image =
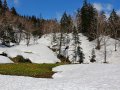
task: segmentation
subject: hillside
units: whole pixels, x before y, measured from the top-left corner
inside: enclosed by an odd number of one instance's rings
[[[34,63],[53,63],[60,62],[59,58],[58,60],[57,58],[57,54],[47,47],[52,47],[51,40],[52,42],[52,34],[48,34],[43,36],[38,40],[36,45],[34,45],[34,43],[31,39],[31,44],[30,46],[26,46],[26,43],[25,45],[24,40],[20,45],[16,45],[12,47],[6,47],[1,46],[0,49],[1,55],[4,52],[5,53],[9,56],[8,57],[14,58],[15,57],[18,55],[20,55],[31,60]],[[104,61],[104,46],[102,41],[101,43],[102,47],[100,48],[102,49],[98,50],[95,49],[96,45],[96,40],[90,42],[87,38],[87,37],[81,34],[80,35],[81,47],[85,56],[84,64],[85,63],[91,63],[90,60],[93,47],[95,50],[96,59],[96,63],[103,63]],[[116,63],[116,64],[120,63],[120,43],[117,44],[117,51],[114,51],[114,44],[115,40],[111,38],[110,37],[107,41],[107,62],[110,63]],[[68,52],[69,60],[71,61],[73,60],[73,56],[74,52],[73,51],[74,47],[72,38],[72,34],[69,34],[70,40]],[[65,46],[63,46],[62,50],[64,54],[64,52]],[[104,37],[107,38],[109,37]]]
[[[101,48],[100,50],[96,50],[95,48],[96,48],[96,44],[97,40],[91,41],[89,41],[87,37],[80,33],[79,36],[81,43],[81,45],[80,45],[82,49],[84,54],[85,54],[85,61],[83,62],[88,63],[90,63],[90,59],[92,51],[93,50],[91,49],[95,49],[96,58],[96,63],[100,63],[104,62],[104,41],[102,40],[101,44]],[[118,40],[117,43],[117,51],[115,51],[115,39],[111,38],[106,36],[105,38],[107,43],[107,61],[110,63],[120,63],[120,43]],[[51,43],[53,35],[52,37],[52,34],[47,34],[49,35],[44,35],[40,40],[39,38],[38,42],[47,46],[52,47]],[[75,49],[72,47],[74,46],[73,43],[72,34],[69,34],[70,40],[69,46],[70,48],[68,50],[68,55],[70,60],[72,61],[73,55],[73,51],[71,50]],[[64,45],[63,48],[63,52],[64,54],[65,47]]]
[[[120,0],[86,0],[33,0],[0,0],[0,90],[120,90],[120,5],[119,7]]]

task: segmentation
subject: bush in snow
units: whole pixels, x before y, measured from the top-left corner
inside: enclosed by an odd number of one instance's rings
[[[96,62],[95,57],[96,59],[95,50],[93,49],[91,54],[92,54],[90,61],[91,62],[93,63]]]
[[[30,63],[32,62],[28,59],[24,59],[23,56],[17,55],[19,56],[17,56],[13,58],[11,58],[12,61],[16,63]]]
[[[82,49],[79,45],[77,48],[77,51],[79,59],[78,61],[80,64],[83,63],[85,58],[83,52],[82,53]]]
[[[71,62],[70,63],[69,58],[64,57],[66,56],[60,55],[58,54],[57,56],[59,60],[60,58],[61,62],[62,63],[66,63],[70,64]]]

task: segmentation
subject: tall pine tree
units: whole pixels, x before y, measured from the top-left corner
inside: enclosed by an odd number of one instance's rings
[[[2,10],[3,6],[2,5],[2,1],[0,0],[0,16],[2,14]]]
[[[86,1],[88,0],[84,0],[83,7],[81,9],[81,24],[82,28],[81,26],[81,32],[88,36],[91,41],[92,37],[91,39],[92,36],[90,36],[93,29],[95,32],[96,28],[96,21],[97,23],[96,15],[97,13],[95,9],[91,4]]]
[[[85,56],[84,58],[84,54],[80,45],[81,45],[81,44],[78,31],[75,26],[73,29],[73,38],[74,42],[73,44],[74,48],[73,53],[74,53],[73,56],[73,63],[79,62],[80,64],[84,62]]]
[[[109,18],[109,24],[110,24],[111,32],[114,33],[113,37],[115,38],[115,34],[117,34],[120,28],[120,19],[119,19],[119,16],[117,14],[116,11],[113,9],[113,11],[111,13]],[[116,32],[116,33],[115,33]]]
[[[117,38],[120,37],[119,33],[120,35],[120,21],[119,17],[114,9],[113,9],[112,13],[110,15],[109,22],[109,26],[111,30],[111,34],[114,39],[115,37],[115,51],[117,51]]]
[[[73,34],[72,32],[73,38],[73,42],[74,40],[73,45],[74,47],[73,54],[74,52],[73,57],[73,61],[72,59],[73,63],[76,62],[77,62],[78,53],[77,52],[77,46],[78,48],[80,41],[79,43],[79,38],[78,31],[74,25],[73,30]]]
[[[3,5],[3,9],[4,13],[9,9],[7,3],[7,2],[8,1],[4,0]]]
[[[79,46],[78,45],[77,50],[78,55],[79,59],[78,61],[81,65],[81,63],[84,63],[84,58],[85,60],[84,54],[81,47]]]
[[[16,11],[15,7],[12,7],[11,9],[11,13],[14,15],[18,15]]]
[[[69,33],[72,28],[72,19],[70,15],[67,15],[67,13],[65,11],[62,17],[60,22],[61,24],[61,30],[65,33]]]
[[[68,37],[69,39],[68,35],[65,36],[65,32],[67,34],[71,31],[69,30],[72,30],[72,19],[70,15],[67,15],[67,13],[65,11],[61,19],[60,24],[61,28],[60,32],[61,32],[60,38],[60,42],[59,53],[60,56],[61,52],[61,48],[63,44],[67,44],[64,42],[68,41]]]

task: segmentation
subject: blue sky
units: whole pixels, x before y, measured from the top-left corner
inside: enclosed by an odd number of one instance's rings
[[[75,12],[76,10],[82,6],[82,4],[83,0],[8,0],[8,3],[11,8],[12,6],[16,7],[16,8],[18,12],[19,13],[23,15],[34,15],[38,17],[39,17],[41,13],[42,17],[47,18],[45,19],[53,18],[57,18],[59,19],[64,11],[65,11],[70,14],[76,13]],[[119,6],[120,0],[89,0],[87,1],[91,3],[99,10],[97,11],[104,10],[106,11],[106,14],[107,16],[114,7],[119,14],[120,14],[120,4]]]

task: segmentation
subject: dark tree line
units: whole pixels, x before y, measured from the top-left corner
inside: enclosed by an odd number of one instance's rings
[[[117,14],[115,10],[113,8],[113,11],[111,13],[109,18],[107,20],[104,12],[105,11],[98,12],[95,7],[91,4],[86,1],[88,0],[84,0],[83,7],[79,10],[78,11],[78,16],[81,20],[81,22],[82,23],[78,24],[78,27],[82,26],[81,27],[79,30],[80,32],[88,36],[88,38],[92,38],[89,40],[97,38],[93,33],[96,33],[97,35],[98,31],[101,32],[101,33],[98,34],[102,34],[102,31],[105,29],[105,30],[109,32],[109,34],[114,33],[114,35],[110,35],[114,38],[115,38],[115,31],[117,35],[116,37],[120,37],[119,32],[120,34],[120,16],[118,15]],[[100,28],[104,26],[104,25],[106,25],[106,30],[105,28]],[[101,29],[101,30],[97,30],[100,29]],[[103,22],[103,26],[102,24]],[[101,23],[101,27],[100,25]]]

